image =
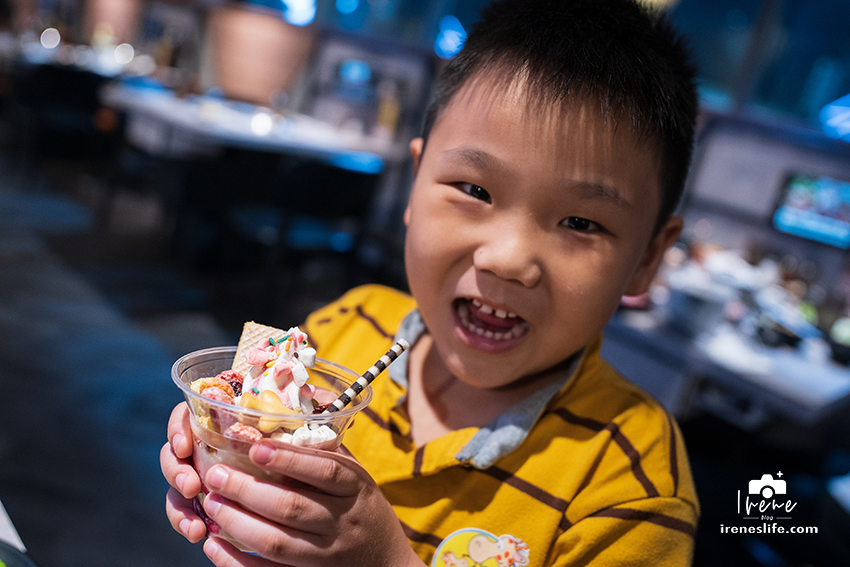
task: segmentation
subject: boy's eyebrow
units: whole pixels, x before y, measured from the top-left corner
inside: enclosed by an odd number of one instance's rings
[[[571,187],[579,191],[582,197],[597,200],[605,201],[628,211],[634,211],[634,205],[624,198],[621,195],[614,187],[606,184],[587,181],[580,181],[575,183],[571,183]]]
[[[466,165],[470,166],[478,170],[486,170],[503,169],[503,164],[499,159],[486,151],[466,146],[461,146],[443,151],[441,155],[448,159],[461,161]]]

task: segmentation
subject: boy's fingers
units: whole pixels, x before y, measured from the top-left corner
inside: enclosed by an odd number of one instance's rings
[[[164,477],[170,485],[180,491],[183,496],[187,498],[192,498],[200,492],[201,488],[201,482],[199,477],[193,466],[175,455],[171,443],[165,443],[161,449],[160,458],[161,469]]]
[[[204,500],[204,510],[223,530],[247,548],[263,557],[279,562],[286,561],[301,565],[306,557],[315,557],[318,550],[329,545],[322,537],[292,528],[275,524],[246,510],[217,494],[211,493]]]
[[[204,544],[203,549],[208,558],[218,567],[291,567],[291,566],[273,562],[258,556],[241,552],[234,546],[228,542],[220,538],[213,537],[208,539]]]
[[[207,530],[204,522],[194,512],[192,501],[184,498],[173,488],[168,491],[166,499],[166,514],[173,528],[191,542],[195,543],[201,540],[206,534]]]
[[[291,526],[308,533],[321,533],[323,528],[334,523],[334,515],[330,509],[332,497],[308,488],[301,488],[282,486],[261,481],[249,475],[222,465],[216,465],[208,471],[205,481],[212,492],[229,500],[237,502],[244,509],[283,526]]]
[[[264,469],[278,473],[305,483],[334,496],[351,496],[358,492],[360,485],[355,467],[360,467],[355,461],[338,453],[307,448],[286,444],[272,444],[268,442],[261,442],[251,447],[249,455],[252,460]]]
[[[189,411],[186,403],[182,402],[173,409],[169,419],[167,430],[167,437],[177,456],[184,459],[190,457],[193,451],[192,440],[192,436]]]

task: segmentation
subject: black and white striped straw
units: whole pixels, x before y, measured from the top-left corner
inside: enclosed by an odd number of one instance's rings
[[[399,339],[391,348],[390,350],[377,361],[365,372],[323,412],[325,414],[339,411],[349,404],[355,396],[359,394],[383,371],[409,347],[409,343],[403,339]]]

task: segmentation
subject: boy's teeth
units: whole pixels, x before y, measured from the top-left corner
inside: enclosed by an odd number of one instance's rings
[[[510,318],[515,318],[518,316],[514,313],[506,310],[500,309],[496,309],[486,304],[484,304],[480,301],[476,299],[471,300],[472,305],[476,307],[482,313],[487,315],[492,314],[501,319]]]
[[[506,340],[523,335],[527,331],[528,324],[523,321],[517,323],[505,332],[495,332],[481,327],[470,321],[469,310],[466,304],[461,303],[458,307],[458,313],[461,323],[472,333],[489,339],[500,340]],[[514,314],[504,311],[505,317],[515,316]],[[500,315],[498,310],[496,313],[498,317],[505,318]],[[487,306],[481,305],[481,312]]]

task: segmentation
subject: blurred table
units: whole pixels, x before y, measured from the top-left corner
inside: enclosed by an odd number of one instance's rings
[[[106,86],[100,94],[103,103],[128,115],[126,134],[130,142],[154,155],[185,157],[211,155],[222,146],[322,159],[343,167],[376,172],[383,168],[385,161],[391,164],[406,160],[408,153],[406,145],[357,133],[342,131],[327,123],[296,113],[279,116],[260,106],[205,96],[178,97],[173,91],[161,88],[117,82]]]
[[[262,243],[269,252],[264,262],[271,267],[291,240],[292,215],[317,213],[326,227],[342,223],[340,215],[345,216],[356,237],[362,236],[368,226],[371,241],[384,250],[390,249],[393,220],[406,199],[405,180],[410,155],[406,144],[341,128],[291,110],[279,113],[257,105],[209,96],[180,96],[144,77],[113,82],[101,89],[101,102],[125,115],[123,143],[132,153],[151,166],[142,168],[141,176],[150,177],[150,169],[162,170],[163,174],[155,174],[154,185],[166,198],[177,222],[172,237],[176,252],[190,262],[202,261],[205,246],[211,255],[216,246],[211,237],[194,247],[195,227],[202,224],[224,241],[226,232],[235,230],[243,240]],[[359,240],[353,236],[347,251],[356,251]],[[326,204],[305,212],[316,201]],[[358,206],[343,207],[354,200]],[[334,231],[322,229],[326,235]]]
[[[618,313],[606,327],[602,354],[615,368],[655,396],[678,417],[684,417],[695,410],[707,411],[744,429],[753,429],[778,417],[802,424],[814,424],[827,418],[850,403],[850,369],[822,357],[808,357],[803,351],[786,347],[768,348],[750,344],[730,330],[709,337],[689,338],[647,312],[625,310]]]

